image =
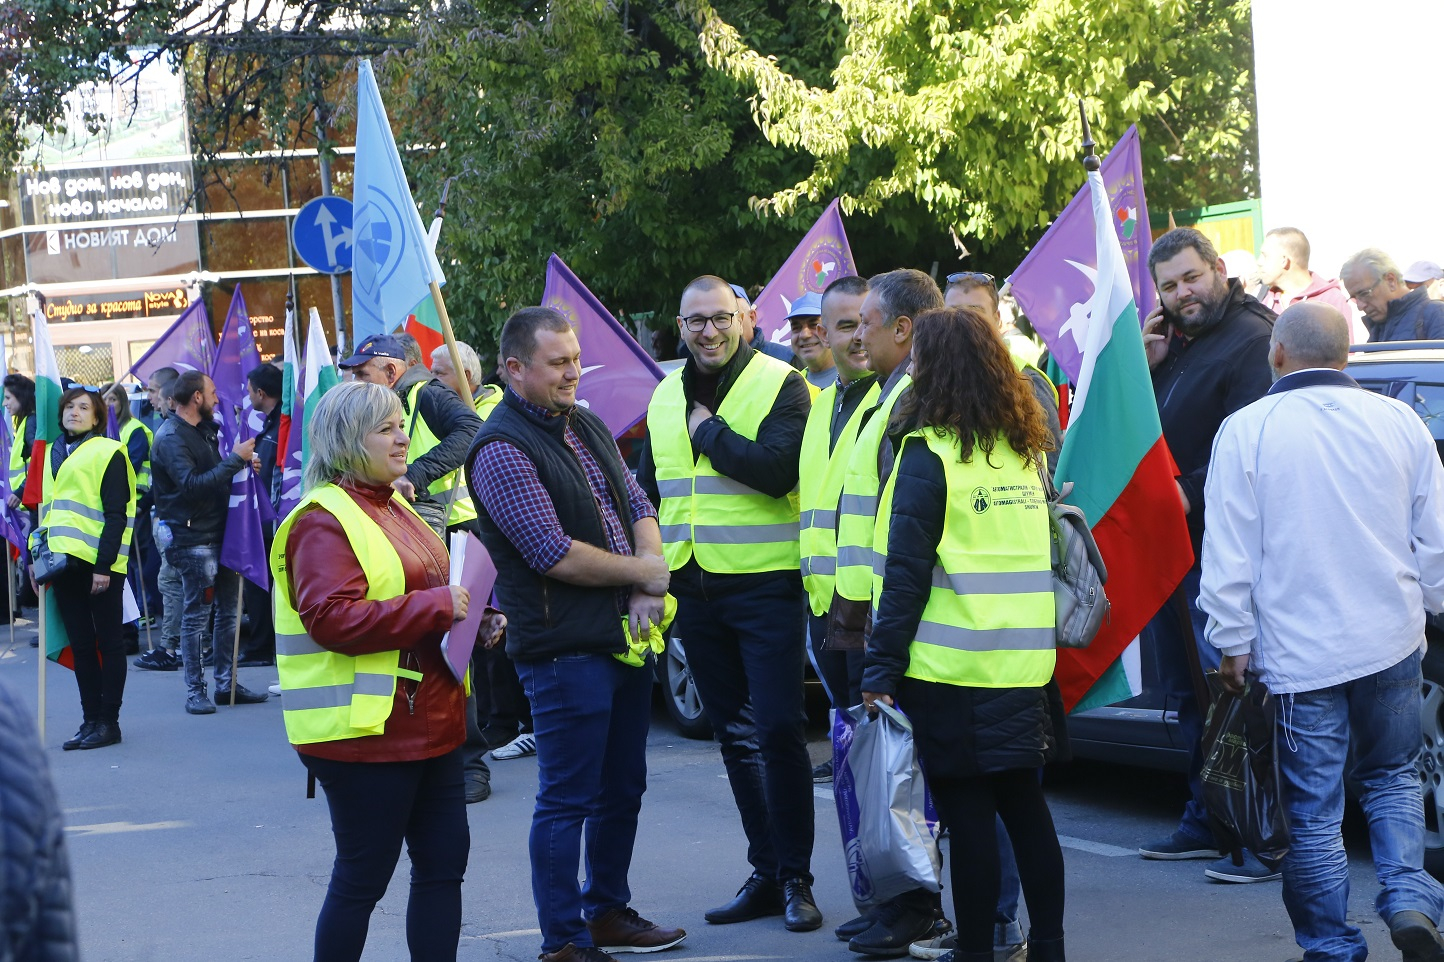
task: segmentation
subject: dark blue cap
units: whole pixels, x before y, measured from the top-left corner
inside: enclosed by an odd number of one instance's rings
[[[374,358],[382,358],[395,359],[405,363],[405,351],[397,338],[387,333],[370,337],[364,340],[350,357],[339,363],[339,367],[346,368],[357,367]]]

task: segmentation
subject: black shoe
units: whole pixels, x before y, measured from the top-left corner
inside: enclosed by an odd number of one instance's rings
[[[195,715],[214,714],[217,706],[208,698],[204,688],[189,693],[185,705],[186,712]]]
[[[1415,911],[1403,911],[1394,914],[1389,920],[1390,937],[1395,947],[1401,950],[1403,962],[1437,962],[1444,959],[1444,941],[1432,920],[1423,913]]]
[[[881,957],[895,957],[907,955],[911,943],[931,936],[936,923],[935,913],[931,909],[921,910],[898,901],[892,901],[883,905],[876,914],[874,926],[850,940],[848,946],[851,951],[865,955]]]
[[[29,646],[33,648],[39,648],[38,636],[36,639],[32,639],[29,643]]]
[[[138,656],[132,663],[133,667],[146,670],[161,671],[176,671],[181,667],[179,657],[162,647],[157,647]]]
[[[274,660],[268,656],[248,656],[241,659],[238,663],[238,667],[269,667],[274,665]]]
[[[121,731],[117,722],[97,722],[92,732],[80,743],[79,748],[85,750],[95,749],[119,743],[122,739]]]
[[[800,878],[785,880],[784,887],[785,909],[785,928],[789,931],[797,932],[812,931],[821,928],[823,917],[815,903],[809,883]],[[908,943],[903,943],[905,952]]]
[[[871,928],[875,921],[875,915],[870,911],[837,926],[834,930],[834,934],[839,941],[848,942],[853,938]]]
[[[776,882],[754,873],[742,886],[734,899],[724,905],[704,913],[704,919],[711,924],[727,924],[746,921],[766,916],[780,915],[784,913],[783,893]]]
[[[235,701],[236,705],[247,704],[257,704],[265,702],[269,699],[269,693],[260,693],[249,690],[238,683],[235,687]],[[215,694],[215,704],[220,705],[231,705],[231,689],[222,690],[218,689]]]
[[[833,781],[834,773],[832,760],[828,759],[819,764],[812,769],[812,779],[814,783],[821,784],[829,783]]]
[[[467,804],[480,803],[491,796],[491,787],[489,781],[489,776],[478,775],[468,775],[465,780],[465,800]]]
[[[85,721],[77,732],[73,737],[62,743],[62,748],[65,752],[81,748],[84,741],[99,723],[92,721]]]

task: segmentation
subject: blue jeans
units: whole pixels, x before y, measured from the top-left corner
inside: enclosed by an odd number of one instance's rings
[[[156,548],[161,562],[157,574],[157,586],[162,598],[160,646],[173,652],[179,648],[181,635],[181,616],[184,609],[182,584],[179,573],[170,563],[167,558],[168,550]],[[152,532],[159,521],[158,516],[152,515]]]
[[[747,859],[758,875],[777,881],[800,877],[811,884],[810,861],[814,839],[815,806],[805,734],[804,677],[804,609],[801,591],[780,574],[774,583],[758,590],[709,599],[690,595],[679,599],[675,633],[682,640],[704,709],[721,744],[721,753],[748,843]]]
[[[609,654],[579,654],[535,661],[516,661],[516,669],[531,705],[537,753],[539,785],[529,841],[533,891],[545,952],[556,952],[570,942],[584,948],[593,945],[584,922],[628,905],[631,899],[628,878],[642,796],[646,788],[646,745],[654,674],[650,658],[644,668],[627,667]],[[586,850],[586,884],[577,882],[583,836]]]
[[[220,543],[187,546],[172,546],[166,550],[167,560],[180,576],[183,597],[180,630],[180,643],[185,683],[188,691],[204,693],[206,689],[202,652],[208,629],[215,660],[214,677],[216,691],[230,691],[232,679],[232,651],[238,616],[240,575],[219,565]]]
[[[1340,831],[1345,801],[1345,764],[1352,735],[1355,760],[1350,775],[1361,787],[1361,804],[1368,820],[1372,855],[1380,888],[1375,909],[1386,922],[1399,911],[1420,911],[1438,923],[1444,910],[1444,887],[1424,870],[1423,813],[1420,779],[1415,766],[1421,747],[1421,653],[1415,652],[1389,669],[1331,688],[1279,697],[1279,750],[1283,802],[1291,833],[1291,848],[1282,865],[1284,902],[1307,962],[1361,962],[1369,951],[1361,931],[1346,920],[1350,876]]]
[[[1201,746],[1204,718],[1196,700],[1184,633],[1171,599],[1144,628],[1152,636],[1160,671],[1168,687],[1169,701],[1177,710],[1180,733],[1190,749],[1188,780],[1190,796],[1177,828],[1190,838],[1205,845],[1215,845],[1204,804],[1200,773],[1203,760]],[[1208,618],[1198,605],[1201,569],[1195,564],[1185,576],[1180,589],[1186,595],[1195,644],[1204,671],[1217,670],[1221,660],[1220,651],[1205,640],[1204,631]]]

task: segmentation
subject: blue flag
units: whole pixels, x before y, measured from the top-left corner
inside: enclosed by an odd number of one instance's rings
[[[369,337],[387,333],[405,324],[415,305],[429,293],[431,280],[444,285],[445,279],[427,240],[427,234],[411,194],[369,60],[362,59],[358,68],[356,146],[353,195],[355,244],[352,277],[353,344],[362,344]]]

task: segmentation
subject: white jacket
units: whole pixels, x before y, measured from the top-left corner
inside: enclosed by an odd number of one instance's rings
[[[1209,616],[1206,638],[1226,655],[1251,654],[1250,666],[1275,693],[1315,691],[1351,681],[1390,667],[1424,645],[1425,610],[1444,610],[1444,472],[1433,440],[1417,414],[1402,402],[1363,390],[1343,372],[1315,369],[1286,374],[1267,395],[1226,419],[1215,438],[1206,489],[1200,606]]]

